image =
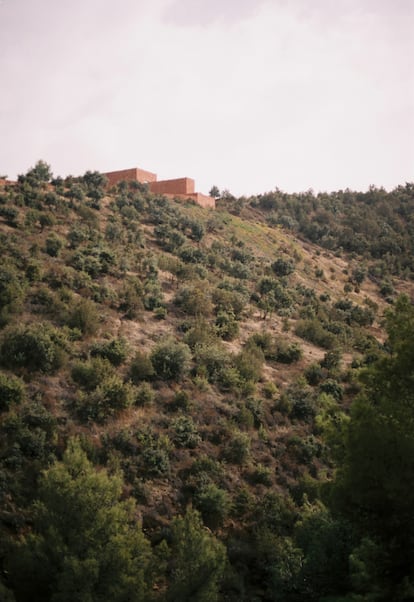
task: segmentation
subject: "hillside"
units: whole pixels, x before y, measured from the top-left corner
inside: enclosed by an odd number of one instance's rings
[[[345,551],[337,554],[322,576],[309,578],[311,563],[303,574],[309,548],[304,527],[312,513],[326,519],[321,493],[334,476],[338,452],[352,401],[361,389],[360,372],[376,364],[387,351],[384,317],[402,292],[414,297],[414,185],[407,185],[389,193],[375,188],[364,194],[347,191],[327,195],[274,193],[239,199],[222,192],[216,211],[154,195],[143,184],[123,182],[108,190],[100,173],[88,172],[83,177],[53,178],[48,165],[40,162],[16,183],[0,183],[0,303],[1,517],[4,588],[11,600],[77,599],[73,592],[65,599],[63,583],[42,576],[23,587],[16,576],[29,572],[31,543],[16,562],[16,537],[41,532],[33,500],[42,499],[46,509],[53,496],[44,484],[51,476],[61,483],[58,469],[76,462],[83,462],[83,473],[119,482],[119,500],[134,504],[133,521],[143,529],[141,545],[153,566],[134,588],[136,598],[111,597],[106,599],[237,600],[315,600],[346,593],[350,586],[344,573]],[[193,527],[201,538],[196,556],[210,555],[214,562],[205,579],[205,594],[180,580],[176,562],[190,563],[181,546]],[[340,538],[344,525],[334,523]],[[93,592],[88,600],[105,599]],[[58,586],[62,597],[51,598]]]

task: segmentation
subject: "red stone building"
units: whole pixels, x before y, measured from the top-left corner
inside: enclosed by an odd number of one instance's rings
[[[137,181],[142,183],[146,183],[155,182],[157,179],[157,175],[151,172],[146,171],[138,168],[133,168],[129,169],[121,170],[119,171],[107,172],[104,174],[108,179],[108,186],[112,187],[116,183],[123,180],[130,181]]]
[[[201,206],[207,208],[215,208],[215,199],[209,196],[199,193],[195,191],[195,183],[193,179],[185,177],[181,178],[157,181],[157,174],[136,168],[122,170],[104,173],[108,180],[108,186],[112,186],[121,181],[136,181],[149,184],[149,190],[155,194],[160,194],[172,198],[179,198],[185,200],[192,200]]]

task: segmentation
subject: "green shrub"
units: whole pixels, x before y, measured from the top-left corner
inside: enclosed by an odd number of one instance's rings
[[[224,521],[228,514],[230,506],[228,495],[225,491],[213,483],[207,485],[195,494],[194,499],[194,505],[200,512],[206,526],[213,529],[219,527]]]
[[[136,395],[134,387],[128,383],[124,383],[118,376],[114,375],[109,377],[103,382],[93,391],[87,395],[81,394],[78,400],[78,414],[82,420],[104,423],[110,418],[117,415],[121,411],[129,407],[134,403]]]
[[[169,458],[171,443],[167,437],[163,436],[155,436],[150,432],[137,434],[140,449],[139,460],[140,468],[145,477],[161,477],[169,474],[170,468],[170,460]]]
[[[0,411],[7,411],[12,404],[19,404],[24,399],[25,391],[24,383],[20,379],[13,376],[10,376],[0,372]]]
[[[217,375],[216,382],[222,391],[237,391],[241,386],[247,382],[242,380],[240,373],[237,368],[233,366],[227,365],[229,366],[224,365]]]
[[[248,297],[246,293],[226,288],[223,287],[227,285],[227,281],[223,281],[213,292],[213,301],[215,308],[215,313],[218,315],[221,311],[234,316],[236,320],[239,319],[246,305]]]
[[[64,342],[59,332],[47,324],[38,323],[28,326],[11,327],[4,333],[0,348],[0,358],[2,365],[11,369],[24,368],[32,372],[38,371],[45,372],[53,372],[61,366],[65,357],[64,350]]]
[[[249,478],[253,484],[260,484],[269,487],[272,485],[272,473],[270,469],[262,464],[258,464],[252,472],[250,473]]]
[[[192,316],[209,316],[212,311],[212,305],[210,297],[205,285],[185,285],[180,288],[175,296],[174,303],[185,313]]]
[[[248,458],[250,453],[250,437],[246,433],[236,432],[226,446],[224,453],[226,460],[232,463],[237,464],[244,464]]]
[[[133,383],[137,384],[142,381],[150,379],[154,374],[154,368],[150,359],[147,354],[143,352],[137,351],[134,356],[131,363],[129,370],[129,376]]]
[[[309,385],[315,386],[319,384],[323,378],[324,374],[320,363],[313,363],[307,367],[304,374],[307,381]]]
[[[316,409],[314,400],[308,395],[304,395],[292,400],[292,404],[289,415],[292,420],[298,420],[308,422],[312,420],[316,414]]]
[[[263,393],[266,399],[274,399],[278,393],[278,389],[277,385],[273,382],[269,381],[270,382],[266,382],[263,386]]]
[[[24,291],[19,281],[18,275],[14,268],[15,267],[7,267],[0,268],[0,322],[6,323],[8,314],[19,312],[22,304]]]
[[[146,382],[142,382],[138,387],[136,393],[135,401],[136,405],[141,406],[145,406],[150,405],[153,401],[155,397],[154,391],[150,384]]]
[[[101,343],[97,343],[92,347],[91,352],[91,357],[101,357],[108,360],[113,366],[120,366],[126,359],[128,350],[126,340],[121,337],[119,338],[115,338],[109,341]]]
[[[235,364],[242,378],[247,381],[257,382],[261,377],[264,360],[264,356],[263,352],[260,348],[251,346],[246,347],[235,357]]]
[[[170,405],[171,409],[177,410],[186,411],[190,409],[190,398],[188,393],[184,390],[180,390],[175,393],[173,400]]]
[[[201,440],[196,427],[191,417],[182,415],[176,418],[172,423],[172,439],[177,447],[186,447],[192,449],[197,447]]]
[[[155,371],[157,377],[163,380],[175,380],[179,379],[187,373],[190,367],[191,353],[189,348],[185,343],[177,342],[171,339],[157,345],[150,355],[150,359]]]
[[[145,285],[144,290],[143,303],[146,310],[152,311],[159,307],[163,307],[164,299],[161,287],[159,281],[149,280]]]
[[[88,299],[82,299],[76,303],[76,304],[70,313],[67,322],[70,327],[79,329],[84,335],[92,335],[97,332],[99,324],[99,316],[96,304],[92,301]]]
[[[144,310],[143,294],[144,295],[142,283],[137,279],[129,279],[124,285],[119,296],[120,303],[119,304],[119,310],[125,313],[125,317],[128,319],[135,319],[141,315]]]
[[[331,349],[334,347],[336,340],[334,335],[326,330],[321,323],[316,319],[307,319],[301,320],[297,323],[295,330],[296,335],[319,346],[327,349]]]
[[[217,333],[219,337],[227,341],[230,341],[237,337],[239,332],[239,325],[233,313],[227,313],[222,310],[217,313],[217,315],[215,324]]]
[[[343,397],[344,391],[343,386],[334,379],[326,379],[320,386],[320,391],[329,395],[333,397],[336,401],[340,401]]]
[[[167,311],[166,307],[162,306],[159,306],[154,309],[154,317],[158,320],[165,320],[167,316]]]
[[[278,258],[272,265],[272,268],[276,275],[281,276],[287,276],[294,272],[295,268],[295,263],[291,260],[286,260],[282,258]]]
[[[78,362],[73,365],[71,373],[72,379],[81,387],[86,391],[92,391],[109,376],[114,376],[114,370],[108,360],[99,357],[95,357],[88,361],[84,362]]]
[[[289,344],[288,342],[282,340],[278,340],[276,344],[275,355],[275,360],[280,363],[289,364],[294,363],[300,360],[302,356],[302,350],[298,343],[293,343]]]
[[[57,257],[63,247],[63,240],[55,234],[52,234],[46,239],[45,248],[46,253],[52,257]]]

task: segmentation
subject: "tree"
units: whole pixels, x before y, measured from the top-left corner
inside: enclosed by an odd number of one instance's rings
[[[123,601],[144,602],[149,599],[145,576],[151,557],[149,545],[136,521],[135,508],[133,500],[120,501],[122,490],[122,479],[118,476],[109,476],[105,470],[96,471],[81,448],[78,440],[71,440],[61,462],[57,462],[41,476],[39,490],[39,497],[34,506],[34,524],[32,532],[24,535],[12,550],[8,567],[11,583],[18,602],[74,602]]]
[[[209,192],[209,195],[214,198],[216,198],[216,199],[220,197],[220,192],[219,188],[215,185],[213,185]]]
[[[215,602],[219,599],[218,594],[219,587],[224,571],[226,559],[226,553],[225,548],[208,530],[204,528],[198,512],[189,507],[184,517],[179,517],[173,520],[171,532],[171,550],[173,559],[171,569],[171,584],[166,599],[171,602]]]
[[[414,520],[412,511],[414,504],[414,389],[414,307],[406,296],[402,296],[387,316],[388,348],[389,352],[367,368],[361,377],[364,385],[363,393],[354,401],[344,443],[345,454],[342,458],[332,493],[332,505],[353,523],[365,544],[360,546],[357,555],[359,564],[368,567],[374,549],[377,563],[382,562],[381,585],[375,584],[373,574],[371,585],[372,589],[380,587],[381,593],[379,600],[404,600],[408,592],[414,593]]]
[[[49,182],[52,178],[53,175],[51,171],[50,165],[43,161],[39,160],[34,167],[31,168],[25,176],[19,175],[17,180],[22,183],[28,181],[31,185],[36,184],[40,184]]]

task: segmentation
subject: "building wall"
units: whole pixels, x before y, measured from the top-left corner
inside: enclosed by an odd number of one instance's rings
[[[149,187],[151,192],[158,194],[195,194],[195,183],[193,179],[189,178],[177,178],[179,179],[174,179],[157,181],[151,182]]]
[[[214,198],[208,196],[201,193],[183,194],[175,193],[164,193],[164,196],[171,198],[176,198],[184,200],[191,200],[195,202],[204,208],[211,208],[215,209],[216,205],[216,202]]]
[[[122,170],[103,173],[108,179],[108,186],[111,187],[120,181],[124,180],[129,181],[137,181],[142,183],[146,183],[155,182],[157,179],[157,175],[151,172],[137,168],[133,168]]]
[[[195,181],[188,177],[157,181],[157,175],[153,173],[137,168],[128,169],[109,172],[104,174],[108,179],[108,187],[112,187],[117,183],[123,180],[130,181],[136,181],[149,184],[149,190],[155,194],[161,194],[171,198],[179,198],[185,200],[192,200],[201,206],[207,208],[215,208],[215,199],[201,193],[195,192]]]
[[[16,185],[16,181],[5,179],[4,178],[0,178],[0,186],[15,185]]]

